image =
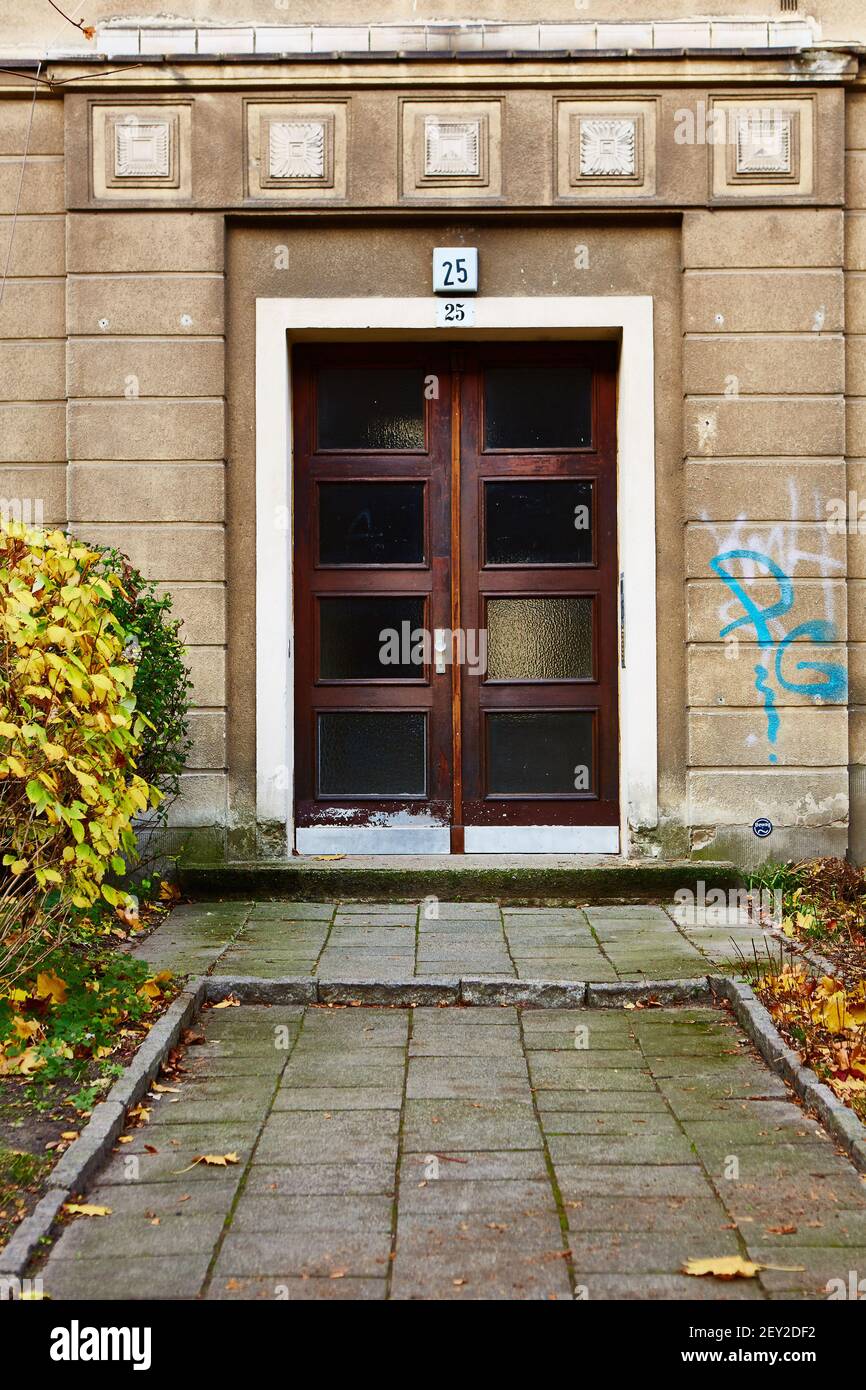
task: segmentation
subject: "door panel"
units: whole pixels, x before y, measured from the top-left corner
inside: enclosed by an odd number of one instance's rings
[[[384,825],[419,820],[447,827],[451,816],[451,694],[447,677],[434,679],[432,656],[415,634],[450,625],[450,382],[448,353],[423,347],[366,345],[362,348],[312,347],[295,351],[295,405],[296,783],[296,820],[299,827]]]
[[[463,353],[461,442],[462,626],[487,629],[487,673],[462,672],[463,775],[463,825],[618,825],[616,654],[615,358],[608,346],[547,345],[478,347]]]
[[[490,850],[498,828],[510,849],[519,847],[507,827],[598,827],[599,844],[609,845],[618,821],[615,397],[615,350],[601,344],[365,345],[359,347],[316,345],[294,351],[296,675],[296,821],[310,850],[335,851],[327,832],[355,827],[357,852],[395,849],[382,838],[387,827],[451,826],[451,848],[463,849],[463,833]]]

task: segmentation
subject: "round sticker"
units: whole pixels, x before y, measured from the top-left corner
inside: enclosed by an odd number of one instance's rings
[[[772,833],[773,827],[772,823],[769,819],[761,817],[755,820],[752,827],[753,833],[760,838],[764,838],[768,836]]]

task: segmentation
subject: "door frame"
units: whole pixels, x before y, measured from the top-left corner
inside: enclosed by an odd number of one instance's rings
[[[634,833],[658,824],[657,679],[653,300],[651,296],[569,297],[494,297],[475,299],[475,325],[459,334],[469,340],[619,340],[620,358],[617,385],[617,518],[619,593],[619,747],[620,825],[617,846],[597,832],[605,827],[574,827],[576,852],[628,854]],[[293,469],[291,347],[295,341],[442,340],[455,332],[435,327],[436,299],[428,296],[407,298],[257,298],[256,303],[256,713],[257,820],[260,824],[284,826],[288,851],[294,847],[294,656],[292,508]],[[518,826],[495,828],[495,841],[472,843],[474,852],[531,852],[552,847]]]

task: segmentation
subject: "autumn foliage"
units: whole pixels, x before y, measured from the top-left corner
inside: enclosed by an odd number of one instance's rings
[[[124,856],[134,854],[133,820],[156,804],[160,794],[136,773],[136,754],[147,722],[137,710],[133,689],[135,667],[124,654],[126,636],[111,607],[120,578],[99,572],[100,554],[61,532],[43,533],[12,522],[0,530],[0,834],[3,874],[0,884],[0,991],[56,944],[69,911],[87,909],[100,897],[116,907],[125,903],[125,894],[105,880],[108,873],[125,871]]]

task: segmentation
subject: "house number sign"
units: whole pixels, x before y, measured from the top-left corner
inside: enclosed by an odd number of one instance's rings
[[[436,295],[459,296],[477,293],[478,284],[478,250],[473,247],[436,247],[433,252],[433,290]]]
[[[433,292],[439,297],[436,307],[436,326],[457,328],[471,326],[475,320],[475,306],[471,299],[463,297],[476,294],[478,286],[478,250],[473,247],[436,247],[433,252]]]

